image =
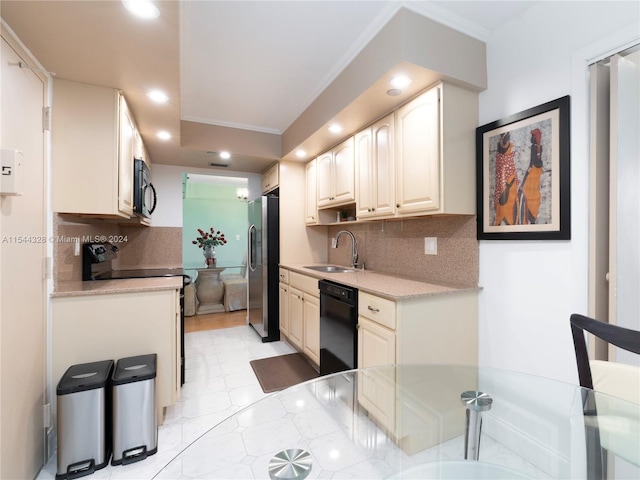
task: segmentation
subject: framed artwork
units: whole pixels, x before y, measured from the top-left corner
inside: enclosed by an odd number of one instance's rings
[[[570,240],[570,96],[565,96],[476,129],[477,181],[477,239],[490,240]]]

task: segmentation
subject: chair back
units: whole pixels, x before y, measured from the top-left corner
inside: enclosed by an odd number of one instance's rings
[[[624,398],[635,403],[640,403],[640,368],[629,365],[603,361],[590,361],[588,355],[584,332],[586,331],[611,344],[633,353],[640,355],[640,332],[604,322],[578,314],[571,314],[570,321],[578,370],[579,380],[581,386]]]

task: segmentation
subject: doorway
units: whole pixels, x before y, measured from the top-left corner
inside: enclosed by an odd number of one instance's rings
[[[637,191],[640,184],[640,93],[640,45],[636,45],[591,65],[590,70],[591,96],[591,123],[590,128],[591,148],[590,263],[590,315],[601,320],[640,331],[640,198]],[[638,360],[614,347],[607,348],[604,344],[591,340],[590,350],[594,358],[638,365]]]

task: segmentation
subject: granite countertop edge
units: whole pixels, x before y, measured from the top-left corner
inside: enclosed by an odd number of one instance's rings
[[[424,297],[456,294],[481,291],[481,286],[455,286],[436,284],[386,273],[367,270],[358,270],[346,273],[327,273],[305,268],[307,266],[318,266],[327,264],[310,262],[302,264],[281,263],[280,267],[315,278],[328,280],[354,287],[363,292],[392,300],[404,300]]]
[[[107,294],[126,293],[167,290],[178,290],[182,288],[183,284],[183,280],[181,276],[173,277],[134,278],[126,279],[61,282],[50,295],[53,298]]]

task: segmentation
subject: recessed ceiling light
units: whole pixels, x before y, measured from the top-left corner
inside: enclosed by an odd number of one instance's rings
[[[158,131],[156,135],[159,139],[163,140],[167,140],[171,138],[171,134],[169,132],[165,131]]]
[[[398,76],[393,77],[390,82],[391,85],[396,88],[403,88],[411,84],[411,79],[406,76],[402,75],[398,75]]]
[[[157,18],[160,14],[159,10],[151,1],[147,0],[121,0],[124,7],[133,14],[141,18],[150,19]]]
[[[225,160],[230,158],[231,156],[231,154],[227,151],[221,151],[219,154],[220,158],[225,159]]]
[[[392,89],[387,90],[386,94],[390,96],[399,96],[402,92],[400,89],[394,88]]]
[[[299,158],[303,158],[307,155],[305,151],[301,149],[300,149],[296,151],[296,156]]]
[[[338,133],[342,132],[343,128],[339,125],[337,124],[333,124],[329,126],[329,131],[331,131],[333,133]]]
[[[147,93],[147,97],[153,101],[159,103],[163,103],[167,102],[169,97],[163,92],[159,90],[152,90]]]

